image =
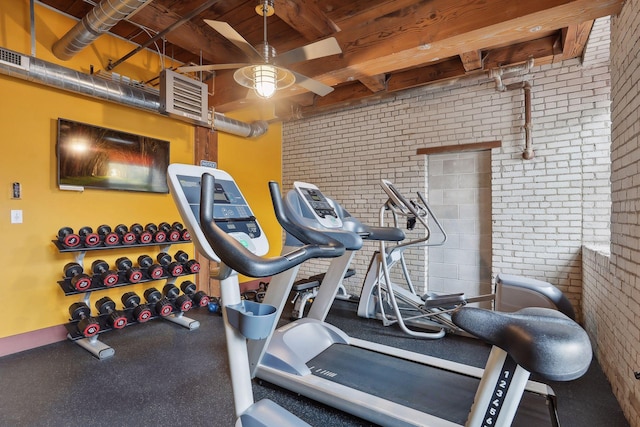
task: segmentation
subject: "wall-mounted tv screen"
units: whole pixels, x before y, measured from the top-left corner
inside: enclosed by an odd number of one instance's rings
[[[168,193],[166,174],[170,156],[170,143],[166,141],[59,118],[57,140],[58,184],[61,188],[87,188],[134,191]]]

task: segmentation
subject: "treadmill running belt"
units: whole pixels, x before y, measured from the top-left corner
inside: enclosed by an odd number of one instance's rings
[[[335,344],[307,363],[312,374],[354,389],[370,393],[387,400],[463,425],[467,419],[479,381],[479,379],[404,360],[361,348],[342,344]],[[530,427],[535,426],[552,426],[545,396],[525,392],[512,426]]]

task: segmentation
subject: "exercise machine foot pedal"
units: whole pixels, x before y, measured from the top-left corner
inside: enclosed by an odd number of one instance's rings
[[[268,399],[264,399],[255,403],[244,413],[240,416],[239,420],[241,427],[312,427],[293,414],[288,412],[272,401]]]
[[[466,303],[466,298],[464,293],[458,293],[454,294],[438,295],[430,294],[426,294],[422,296],[423,301],[425,302],[424,306],[427,308],[443,307],[459,305]]]

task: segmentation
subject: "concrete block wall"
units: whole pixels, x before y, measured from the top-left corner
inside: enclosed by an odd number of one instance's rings
[[[403,192],[427,191],[426,158],[415,154],[418,148],[501,140],[502,147],[491,151],[492,235],[492,275],[500,272],[525,275],[555,284],[568,295],[579,313],[581,302],[581,247],[584,242],[609,241],[609,177],[608,156],[610,140],[609,81],[608,64],[595,62],[583,67],[578,59],[535,68],[526,76],[518,76],[505,79],[506,84],[527,79],[532,83],[533,145],[537,156],[531,161],[522,160],[524,104],[522,90],[497,92],[493,81],[484,75],[433,88],[418,88],[372,104],[290,122],[283,125],[283,186],[289,189],[293,180],[309,180],[334,197],[356,216],[369,223],[378,224],[378,211],[385,198],[378,184],[380,178],[392,179]],[[374,245],[368,243],[357,255],[355,264],[360,280],[350,292],[359,294],[358,285],[364,276]],[[327,263],[319,261],[306,264],[299,275],[314,274],[324,269]],[[425,272],[427,268],[425,257],[417,257],[410,268]]]
[[[463,292],[470,296],[491,293],[491,261],[492,255],[491,232],[491,152],[487,150],[469,152],[428,155],[428,200],[431,208],[439,219],[447,234],[447,241],[441,246],[428,247],[428,287],[430,291],[446,293]],[[434,223],[431,227],[433,231],[432,242],[441,242]]]

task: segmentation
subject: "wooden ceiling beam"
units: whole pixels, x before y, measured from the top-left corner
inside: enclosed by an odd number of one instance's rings
[[[588,40],[594,21],[590,20],[579,24],[573,24],[562,29],[562,52],[565,59],[577,57],[581,55]]]
[[[499,48],[487,51],[485,56],[484,67],[487,70],[525,62],[529,60],[533,56],[535,66],[540,65],[544,58],[551,57],[562,53],[557,44],[558,36],[554,34],[540,39]]]
[[[243,53],[224,38],[218,34],[199,18],[194,18],[165,35],[168,42],[188,51],[196,53],[202,52],[203,59],[209,63],[243,62],[247,59]],[[182,17],[174,12],[164,8],[160,3],[152,2],[143,8],[132,18],[133,22],[146,27],[164,29],[169,27]]]
[[[341,29],[323,13],[314,0],[274,0],[275,14],[304,37],[307,41],[314,41],[332,35]]]
[[[363,75],[380,74],[407,68],[423,66],[433,61],[457,55],[461,52],[466,52],[504,44],[504,42],[518,37],[518,28],[522,33],[521,38],[528,36],[534,25],[537,30],[547,32],[570,25],[578,20],[590,19],[619,12],[622,4],[621,0],[543,0],[532,2],[509,3],[507,8],[503,0],[490,0],[482,2],[453,3],[447,0],[434,0],[426,2],[421,2],[361,27],[341,31],[335,35],[343,49],[343,55],[325,58],[321,62],[311,61],[300,65],[295,69],[303,74],[315,77],[326,84],[333,85],[359,78]]]
[[[464,76],[466,71],[458,57],[436,64],[420,68],[416,68],[401,72],[392,74],[389,79],[387,86],[389,92],[397,91],[425,85],[430,83],[457,78]]]
[[[474,51],[464,52],[460,54],[460,58],[464,67],[467,72],[482,69],[483,65],[482,60],[482,55],[480,50],[476,50]]]
[[[375,93],[386,90],[387,86],[387,79],[385,74],[377,74],[379,75],[367,76],[362,77],[358,80],[373,93]]]

